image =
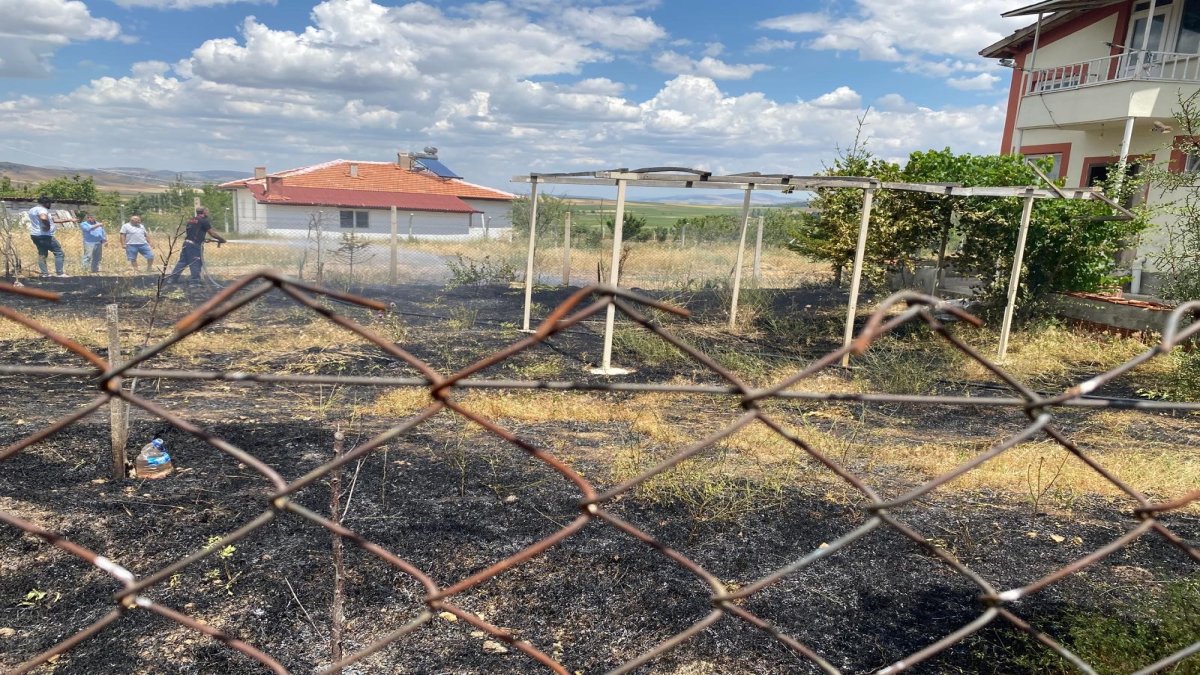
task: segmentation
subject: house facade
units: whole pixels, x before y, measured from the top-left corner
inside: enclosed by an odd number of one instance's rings
[[[1001,152],[1053,158],[1053,174],[1070,186],[1093,186],[1124,166],[1126,174],[1136,172],[1135,160],[1152,160],[1179,171],[1200,169],[1199,158],[1181,156],[1170,149],[1179,136],[1175,119],[1180,99],[1200,92],[1200,0],[1049,0],[1013,10],[1004,16],[1029,16],[1033,23],[979,52],[1012,68]],[[1166,221],[1157,223],[1122,259],[1134,276],[1131,292],[1154,292],[1158,270],[1154,255],[1164,247]],[[1139,198],[1158,202],[1171,197],[1151,187]]]
[[[394,228],[399,237],[431,239],[506,238],[511,236],[510,209],[514,194],[470,183],[450,174],[437,162],[437,173],[423,165],[420,158],[401,153],[395,162],[336,160],[312,166],[271,173],[264,167],[256,167],[254,177],[222,184],[222,188],[233,192],[233,226],[236,232],[281,234],[318,232],[336,235],[347,232],[365,235],[390,235]]]

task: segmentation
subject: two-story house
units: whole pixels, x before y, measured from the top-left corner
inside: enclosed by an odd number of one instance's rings
[[[1171,145],[1178,135],[1175,118],[1180,98],[1200,92],[1200,0],[1049,0],[1010,11],[1003,16],[1036,16],[1035,22],[979,52],[1013,69],[1001,152],[1053,157],[1055,177],[1064,179],[1068,186],[1091,186],[1122,165],[1131,173],[1134,159],[1152,159],[1180,171],[1200,169],[1200,157],[1172,154]],[[1165,232],[1160,222],[1124,260],[1134,272],[1133,292],[1154,291],[1156,276],[1155,254],[1163,245]],[[1166,198],[1151,188],[1143,197],[1152,201]]]

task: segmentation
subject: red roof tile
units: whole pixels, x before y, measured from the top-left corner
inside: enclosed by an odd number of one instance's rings
[[[253,178],[225,183],[220,187],[231,188],[261,186],[268,180],[279,186],[286,188],[305,188],[396,193],[415,195],[441,195],[461,198],[510,201],[514,198],[514,194],[477,185],[458,179],[440,178],[427,171],[402,169],[397,163],[335,160],[324,164],[272,173],[266,180]],[[357,176],[351,176],[350,165],[356,165]]]
[[[245,185],[259,203],[305,206],[323,206],[357,208],[389,208],[393,206],[403,210],[412,211],[460,213],[471,213],[480,212],[455,196],[447,195],[322,188],[297,187],[274,185],[269,193],[264,193],[264,186],[260,184]]]

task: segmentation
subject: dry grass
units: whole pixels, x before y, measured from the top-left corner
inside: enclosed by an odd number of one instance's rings
[[[734,418],[738,412],[732,401],[719,402],[682,395],[644,394],[621,400],[580,393],[518,392],[504,393],[473,391],[459,398],[467,408],[501,422],[583,422],[619,424],[626,433],[609,434],[609,448],[595,458],[608,463],[614,482],[634,477]],[[777,502],[785,489],[809,484],[823,491],[844,491],[842,482],[799,447],[761,423],[753,423],[677,467],[641,485],[639,494],[648,500],[684,500],[710,519],[733,516]],[[878,475],[896,477],[913,486],[947,472],[1007,438],[1000,430],[993,437],[960,440],[933,433],[928,442],[905,441],[912,430],[898,420],[894,427],[876,420],[864,424],[846,412],[846,406],[824,406],[786,413],[787,403],[778,403],[773,416],[792,425],[792,431],[813,449],[865,476],[869,484]],[[1138,413],[1123,411],[1089,412],[1083,430],[1070,435],[1089,456],[1131,486],[1159,499],[1177,498],[1200,484],[1200,447],[1195,440],[1194,418],[1147,419]],[[986,490],[1041,507],[1068,508],[1084,496],[1119,498],[1124,494],[1100,474],[1049,440],[1036,440],[1008,451],[939,489],[939,494]],[[378,415],[405,415],[417,411],[427,400],[420,391],[389,392],[361,412]],[[1148,429],[1170,428],[1169,434],[1156,440],[1143,437]]]
[[[1147,350],[1152,346],[1138,339],[1113,334],[1085,333],[1047,322],[1014,332],[1003,367],[1019,379],[1036,384],[1079,380],[1112,368]],[[962,331],[961,336],[986,356],[994,357],[999,341],[998,333],[990,330]],[[994,379],[978,363],[966,362],[963,371],[964,377],[971,379]],[[1143,366],[1139,371],[1147,375],[1161,373],[1163,368],[1168,366],[1163,359],[1156,359]]]

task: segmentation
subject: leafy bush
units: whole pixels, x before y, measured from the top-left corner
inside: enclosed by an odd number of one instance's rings
[[[447,265],[451,273],[451,277],[446,284],[446,289],[452,289],[464,286],[471,286],[478,287],[482,285],[497,284],[508,284],[516,279],[516,266],[509,262],[498,260],[494,260],[489,256],[485,256],[481,261],[457,254],[454,260],[447,260]]]
[[[865,257],[864,277],[868,285],[881,283],[893,271],[909,268],[922,255],[946,253],[956,269],[981,281],[979,296],[991,308],[1003,305],[1016,247],[1023,203],[1022,198],[960,197],[882,190],[876,193]],[[1022,319],[1032,316],[1041,306],[1039,300],[1056,291],[1101,289],[1120,281],[1112,276],[1117,253],[1148,224],[1144,216],[1130,221],[1111,220],[1108,205],[1095,201],[1040,199],[1034,205],[1025,249],[1019,307]],[[912,153],[905,167],[875,157],[859,143],[837,159],[826,175],[872,177],[879,180],[919,183],[953,183],[965,186],[1034,186],[1040,183],[1036,174],[1019,155],[990,156],[956,155],[949,150]],[[820,212],[819,220],[795,227],[790,248],[805,255],[830,262],[837,282],[854,258],[863,196],[860,189],[821,189],[813,204]],[[946,251],[952,237],[960,243],[956,252]]]

